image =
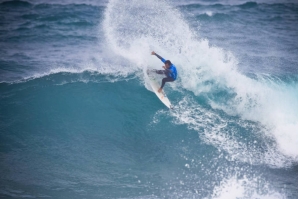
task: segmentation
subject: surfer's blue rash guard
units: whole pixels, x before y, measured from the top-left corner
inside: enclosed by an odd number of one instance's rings
[[[165,70],[165,75],[166,73],[167,77],[170,77],[174,79],[175,81],[177,77],[177,72],[176,68],[174,64],[171,64],[170,68]],[[157,54],[155,53],[155,54],[164,64],[166,61],[166,60]]]

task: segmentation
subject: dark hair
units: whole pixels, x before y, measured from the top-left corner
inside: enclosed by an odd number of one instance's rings
[[[166,64],[172,65],[171,61],[170,60],[166,60],[165,63]]]

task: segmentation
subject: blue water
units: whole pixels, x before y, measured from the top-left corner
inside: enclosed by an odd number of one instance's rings
[[[29,0],[25,1],[0,1],[0,198],[204,198],[216,199],[261,198],[298,198],[298,5],[296,1],[208,1],[175,0],[125,1],[118,0],[102,1],[44,1]],[[162,64],[155,56],[149,55],[153,50],[175,64],[178,70],[178,80],[167,84],[164,89],[175,108],[171,110],[167,109],[154,94],[143,74],[147,67],[160,69]]]

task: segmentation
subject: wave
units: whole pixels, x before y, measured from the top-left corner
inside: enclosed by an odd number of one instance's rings
[[[106,6],[107,2],[107,1],[104,0],[100,1],[93,1],[83,2],[79,0],[64,1],[54,0],[50,1],[42,0],[38,1],[32,0],[25,1],[19,0],[13,0],[9,1],[5,1],[1,3],[0,2],[0,6],[13,7],[27,7],[36,6],[47,7],[51,5],[66,5],[85,6]]]
[[[170,58],[178,66],[179,76],[176,84],[171,84],[172,90],[190,92],[197,97],[203,97],[214,110],[220,109],[229,115],[258,123],[266,127],[256,131],[265,135],[264,140],[268,138],[267,148],[270,152],[266,161],[259,161],[255,158],[255,164],[266,164],[279,167],[288,166],[290,161],[297,161],[298,142],[296,134],[298,116],[294,110],[298,107],[297,97],[294,91],[298,89],[297,82],[287,83],[270,77],[266,78],[262,76],[251,78],[242,74],[238,70],[238,59],[231,53],[216,46],[210,46],[208,40],[199,37],[197,32],[191,29],[185,21],[179,11],[165,2],[154,1],[150,2],[133,2],[126,4],[117,0],[113,0],[107,5],[103,27],[106,42],[103,40],[104,52],[89,63],[82,63],[72,66],[52,66],[42,71],[36,71],[15,80],[2,80],[1,83],[18,83],[59,73],[67,73],[82,74],[86,72],[126,77],[143,70],[148,66],[160,66],[160,62],[155,58],[150,56],[150,51],[155,50],[166,58]],[[227,151],[232,156],[238,149],[235,144],[219,145],[215,141],[209,143]],[[190,109],[186,109],[172,116],[179,121],[181,116]],[[186,117],[195,117],[196,113],[194,112]],[[192,103],[187,103],[186,107],[193,107]],[[194,123],[185,123],[193,128]],[[253,157],[252,153],[247,153],[247,157]],[[247,151],[247,146],[243,146],[243,151]],[[248,159],[239,157],[243,162]],[[273,138],[275,144],[269,144]],[[237,139],[231,143],[238,143]],[[100,57],[106,57],[104,61]],[[115,53],[119,57],[113,56]]]
[[[71,44],[58,41],[47,45],[33,45],[39,50],[21,54],[13,54],[5,64],[3,72],[16,69],[12,78],[2,79],[3,99],[13,107],[17,107],[15,101],[10,102],[8,96],[15,97],[26,110],[34,110],[26,125],[31,140],[30,132],[35,134],[41,126],[35,123],[50,125],[41,127],[50,135],[57,134],[59,140],[65,136],[66,143],[72,145],[67,138],[72,137],[77,142],[76,132],[83,136],[91,136],[80,148],[90,146],[90,141],[95,137],[94,146],[102,146],[100,154],[94,152],[88,159],[101,159],[90,163],[101,166],[99,162],[104,161],[104,167],[111,162],[117,166],[104,171],[104,175],[120,170],[116,177],[108,174],[106,187],[95,188],[99,193],[104,189],[122,185],[115,183],[123,173],[124,185],[142,187],[136,190],[140,198],[174,198],[284,198],[282,187],[266,177],[269,170],[269,175],[275,172],[277,168],[292,167],[297,161],[297,138],[298,76],[278,76],[259,74],[244,74],[238,71],[241,65],[234,54],[217,46],[212,46],[207,39],[201,37],[199,31],[193,30],[178,9],[170,5],[165,1],[131,1],[111,0],[105,11],[103,23],[99,25],[98,36],[101,40],[92,39],[91,44],[78,45],[77,41],[83,39],[80,34],[77,40],[70,36]],[[169,111],[151,94],[139,85],[146,84],[143,73],[147,67],[160,68],[161,62],[155,57],[149,54],[153,50],[171,61],[178,67],[178,79],[175,83],[166,85],[165,90],[175,106],[174,110]],[[131,162],[134,182],[130,183],[123,161]],[[219,13],[207,8],[204,17],[217,17]],[[44,139],[36,139],[32,140],[33,146],[43,146]],[[154,146],[138,154],[135,149],[142,149],[145,143]],[[55,176],[63,171],[64,167],[46,184],[56,186]],[[73,121],[81,121],[74,129],[68,128]],[[92,184],[102,184],[102,179],[91,179]],[[113,84],[91,84],[105,82],[117,82],[124,80],[126,84],[121,82]],[[43,23],[59,23],[59,19],[52,19]],[[30,53],[36,53],[39,59],[30,59]],[[50,128],[60,121],[64,124],[58,128]],[[126,195],[121,192],[121,197],[134,197],[133,193]],[[77,111],[85,114],[74,114],[74,107],[80,107]],[[67,172],[59,179],[65,179],[69,177]],[[13,111],[8,111],[12,118],[16,118]],[[71,26],[77,21],[66,20]],[[116,148],[112,150],[104,148],[109,145]],[[52,164],[57,165],[58,159],[54,158]],[[113,152],[118,157],[130,157],[114,159]],[[85,128],[84,123],[90,124],[91,128]],[[74,101],[79,103],[63,107]],[[156,166],[160,168],[157,172],[152,172]],[[40,109],[36,104],[50,109]],[[19,114],[23,115],[23,109],[18,109]],[[141,115],[146,115],[149,119],[142,119]],[[98,141],[103,141],[105,145],[98,145]],[[31,63],[35,63],[34,68],[29,68]],[[42,179],[43,175],[38,176],[34,179]],[[81,83],[92,82],[88,86]],[[82,106],[81,99],[87,103]],[[56,34],[49,40],[54,41]],[[80,155],[85,158],[84,150]],[[23,176],[32,175],[31,171]],[[49,48],[56,44],[58,48]],[[14,64],[23,64],[16,68]],[[157,165],[149,166],[153,161]],[[104,129],[111,129],[112,134]],[[36,16],[26,16],[30,19]],[[56,97],[52,99],[53,91]],[[18,96],[12,96],[14,91]],[[105,122],[111,123],[106,127]],[[17,76],[18,71],[23,72]],[[10,86],[5,84],[18,84]],[[5,77],[1,71],[1,77]],[[101,123],[104,127],[101,131]],[[63,42],[67,40],[64,36]]]
[[[32,4],[26,1],[21,1],[21,0],[19,1],[5,1],[1,3],[0,2],[0,6],[11,7],[15,8],[18,7],[20,8],[23,7],[21,8],[26,7],[31,7],[32,5]]]
[[[235,160],[248,163],[252,165],[260,165],[264,164],[279,168],[279,167],[290,166],[292,162],[289,159],[289,158],[279,151],[274,138],[266,136],[267,127],[248,120],[242,120],[236,116],[231,117],[231,116],[221,113],[217,110],[210,109],[199,104],[192,99],[185,96],[181,101],[179,101],[175,108],[170,114],[175,118],[173,122],[177,124],[186,124],[191,129],[193,129],[199,132],[200,137],[204,142],[214,146],[219,150],[222,150],[228,153],[230,161],[235,161]],[[245,142],[243,142],[243,137],[245,137]]]
[[[252,79],[238,72],[238,60],[233,54],[218,47],[210,46],[208,40],[198,37],[197,33],[193,31],[183,19],[179,11],[164,2],[133,2],[126,4],[117,0],[113,0],[108,4],[105,15],[104,29],[107,42],[114,52],[133,63],[132,67],[140,70],[148,66],[159,66],[160,64],[156,58],[150,56],[150,51],[154,50],[173,62],[178,67],[179,75],[177,83],[171,85],[172,89],[189,91],[198,97],[203,96],[214,110],[221,110],[232,116],[238,116],[242,119],[258,123],[265,128],[260,133],[264,136],[263,140],[273,140],[275,144],[268,144],[268,155],[263,163],[276,167],[289,166],[289,162],[298,162],[298,139],[296,135],[298,127],[297,117],[298,99],[292,91],[298,88],[298,83],[284,85],[262,77]],[[229,145],[224,144],[218,147],[223,150],[232,151],[229,153],[232,157],[239,148],[234,144]],[[191,108],[173,116],[178,118],[185,112],[191,112]],[[247,155],[257,162],[261,156]],[[244,7],[254,7],[256,3],[246,3]],[[191,120],[185,123],[193,127]],[[190,118],[196,117],[195,111]],[[197,119],[200,124],[200,118]]]
[[[258,6],[258,3],[256,2],[246,2],[246,3],[239,5],[238,6],[243,9],[248,9],[253,8]]]
[[[253,1],[243,2],[233,2],[229,1],[226,3],[223,2],[219,3],[208,3],[204,4],[200,2],[201,3],[186,3],[178,4],[177,7],[181,10],[189,10],[187,11],[193,10],[191,11],[203,9],[220,10],[224,10],[233,9],[233,11],[241,11],[258,8],[264,6],[268,8],[283,9],[297,10],[297,2],[293,1],[293,2],[290,1],[282,3],[278,2],[274,2],[263,1],[257,2]]]
[[[128,70],[124,71],[122,70],[118,70],[114,67],[108,64],[103,64],[99,65],[99,66],[92,63],[88,63],[80,67],[58,67],[52,68],[47,71],[41,72],[35,72],[21,78],[16,78],[18,79],[13,78],[12,80],[4,80],[0,81],[0,83],[5,84],[14,84],[25,83],[33,80],[40,79],[48,77],[52,77],[56,75],[66,75],[64,74],[73,75],[70,77],[72,82],[75,81],[84,81],[82,82],[96,81],[96,77],[99,76],[103,76],[105,77],[107,81],[111,82],[120,81],[124,79],[128,80],[132,78],[132,75],[137,74],[132,70]],[[77,76],[73,76],[74,75],[79,75]],[[75,80],[73,80],[73,77],[74,77]],[[81,77],[84,76],[84,78]]]

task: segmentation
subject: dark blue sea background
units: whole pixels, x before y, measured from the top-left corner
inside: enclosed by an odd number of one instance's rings
[[[85,0],[68,0],[64,1],[28,0],[18,1],[0,0],[0,198],[52,198],[59,199],[80,198],[173,199],[271,199],[298,198],[298,4],[296,0],[281,1],[181,0],[113,0],[107,1]],[[178,71],[178,81],[166,84],[164,89],[175,108],[171,111],[156,97],[143,75],[147,68],[161,69],[162,62],[151,54],[151,50],[174,63]]]

